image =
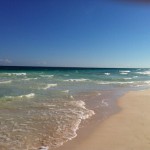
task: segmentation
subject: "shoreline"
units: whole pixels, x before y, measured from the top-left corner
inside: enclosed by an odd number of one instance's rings
[[[62,146],[58,148],[55,149],[57,150],[71,150],[69,149],[76,150],[101,150],[99,149],[106,150],[142,150],[140,149],[149,150],[150,148],[150,128],[149,130],[150,122],[149,116],[150,112],[150,108],[149,110],[150,103],[149,98],[150,100],[150,90],[144,90],[140,91],[132,91],[128,92],[117,100],[118,106],[122,109],[119,112],[112,115],[99,124],[100,125],[88,126],[86,129],[87,131],[81,129],[78,131],[79,137],[77,137],[71,141],[69,141]]]

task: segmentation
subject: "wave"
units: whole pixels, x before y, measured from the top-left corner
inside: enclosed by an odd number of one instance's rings
[[[69,93],[69,90],[65,90],[61,92],[68,93]]]
[[[42,77],[52,78],[54,75],[39,75]]]
[[[119,74],[126,75],[129,73],[127,72],[122,72]]]
[[[119,74],[126,75],[130,72],[132,71],[126,70],[122,70],[124,71],[118,71],[121,73]]]
[[[39,78],[24,78],[26,79],[22,79],[20,80],[26,81],[33,80],[37,80]]]
[[[110,75],[110,73],[103,73],[106,75]]]
[[[89,79],[86,79],[82,78],[80,79],[71,79],[65,80],[63,81],[70,82],[68,81],[73,82],[82,82],[89,81]]]
[[[32,98],[36,95],[34,93],[30,93],[30,94],[18,96],[20,98],[26,97],[27,98]]]
[[[20,76],[26,76],[28,74],[26,73],[4,73],[4,74],[9,76],[13,75]]]
[[[150,80],[146,81],[144,81],[144,83],[149,84],[150,84]]]
[[[36,95],[33,93],[31,93],[29,94],[17,96],[5,96],[5,98],[13,99],[16,98],[32,98]]]
[[[132,71],[126,70],[121,70],[123,71],[118,71],[122,73],[128,73]]]
[[[107,107],[109,105],[107,101],[104,99],[103,99],[101,103],[101,106],[104,107],[104,106]]]
[[[56,87],[58,85],[56,84],[47,84],[47,86],[43,88],[44,90],[48,89],[52,87]]]
[[[12,82],[12,80],[7,80],[9,81],[0,81],[0,84],[7,84]]]
[[[88,110],[85,106],[86,105],[84,101],[80,100],[78,101],[72,101],[68,104],[70,104],[77,107],[81,108],[88,111],[88,114],[84,115],[82,114],[84,116],[81,116],[81,119],[87,119],[96,113],[92,110]]]
[[[134,82],[133,81],[129,82],[114,82],[104,81],[100,81],[102,82],[97,82],[97,84],[133,84]]]
[[[142,72],[135,72],[138,74],[146,75],[150,75],[150,71],[146,71]]]
[[[122,78],[125,80],[131,80],[133,78]]]
[[[73,134],[72,135],[69,139],[71,140],[72,139],[76,137],[77,135],[76,131],[79,129],[79,124],[80,126],[81,121],[89,118],[93,116],[94,114],[95,116],[95,112],[92,110],[87,109],[85,106],[85,102],[80,100],[81,101],[71,101],[69,104],[74,106],[75,107],[79,108],[79,111],[78,109],[76,110],[77,109],[72,109],[71,111],[72,113],[77,115],[77,120],[75,121],[73,126],[72,127]]]

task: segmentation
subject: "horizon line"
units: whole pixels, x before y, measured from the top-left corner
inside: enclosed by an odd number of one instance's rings
[[[150,67],[87,67],[79,66],[81,67],[77,66],[32,66],[26,65],[28,66],[22,65],[0,65],[0,67],[17,67],[32,68],[67,68],[78,69],[76,68],[81,69],[118,69],[116,68],[124,69],[137,69],[135,68],[139,69],[137,68],[149,69]]]

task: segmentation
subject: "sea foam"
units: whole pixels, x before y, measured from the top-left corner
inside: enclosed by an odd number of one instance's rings
[[[47,84],[46,87],[43,88],[44,90],[48,89],[52,87],[56,87],[58,85],[56,84]]]
[[[104,81],[100,81],[102,82],[97,82],[97,84],[133,84],[134,82],[133,81],[129,82],[114,82]]]
[[[39,75],[42,77],[52,78],[54,75]]]
[[[110,75],[110,73],[103,73],[106,75]]]
[[[9,76],[13,75],[18,76],[26,76],[28,74],[26,73],[22,72],[24,73],[4,73],[4,74]]]
[[[36,95],[33,93],[31,93],[29,94],[17,96],[5,96],[6,99],[10,99],[21,98],[32,98]]]
[[[7,80],[9,81],[0,81],[0,84],[7,84],[12,82],[12,80]]]
[[[80,79],[71,79],[65,80],[63,81],[70,82],[68,81],[73,82],[80,82],[89,81],[89,79],[86,79],[82,78]]]
[[[17,96],[20,98],[26,97],[27,98],[32,98],[36,95],[33,93],[29,93],[31,94],[23,95]]]
[[[150,71],[146,71],[142,72],[135,72],[138,74],[146,75],[150,75]]]

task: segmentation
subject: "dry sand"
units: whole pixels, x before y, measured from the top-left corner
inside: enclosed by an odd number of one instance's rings
[[[80,138],[80,141],[73,143],[67,147],[65,147],[65,150],[150,150],[150,90],[145,90],[147,91],[139,91],[129,92],[119,99],[118,104],[121,107],[122,111],[110,117],[97,127],[89,136],[85,137],[83,138],[85,139]],[[62,145],[62,150],[64,149]]]

